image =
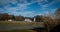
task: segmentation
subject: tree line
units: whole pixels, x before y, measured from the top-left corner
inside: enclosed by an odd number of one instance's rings
[[[11,19],[11,20],[20,21],[24,20],[24,17],[22,16],[18,16],[10,15],[7,13],[3,13],[1,14],[0,15],[0,21],[3,21]]]
[[[9,15],[8,13],[0,13],[0,21],[3,21],[11,19],[15,21],[23,21],[27,18],[33,21],[34,21],[34,19],[35,17],[37,22],[42,21],[52,21],[50,20],[54,21],[52,19],[54,16],[51,18],[52,17],[48,15],[48,16],[43,15],[45,16],[41,15],[37,15],[33,17],[25,17],[20,15],[20,16]],[[55,20],[60,21],[60,8],[56,10],[54,14],[55,16],[54,20],[55,19],[57,19]]]

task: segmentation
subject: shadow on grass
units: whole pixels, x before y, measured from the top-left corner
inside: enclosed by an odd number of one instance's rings
[[[24,30],[26,29],[21,30],[17,29],[15,30],[13,30],[1,31],[0,32],[32,32],[29,30]]]

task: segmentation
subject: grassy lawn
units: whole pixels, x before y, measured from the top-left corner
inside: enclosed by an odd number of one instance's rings
[[[39,26],[44,24],[40,22],[30,22],[18,21],[10,21],[12,22],[6,21],[0,21],[0,27],[1,25],[6,26],[15,26],[13,25],[18,26]],[[13,30],[1,31],[0,32],[32,32],[32,30],[26,29],[15,29],[17,30]]]
[[[10,21],[12,22],[6,21],[0,21],[0,25],[6,25],[4,26],[12,25],[23,26],[39,26],[44,24],[40,22],[30,22],[18,21]]]

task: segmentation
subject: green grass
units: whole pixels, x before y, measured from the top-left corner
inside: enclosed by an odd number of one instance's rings
[[[19,26],[39,26],[44,24],[40,22],[30,22],[18,21],[10,21],[12,22],[6,21],[0,21],[0,25],[7,26],[11,26],[9,25],[14,26],[12,25]],[[31,30],[27,29],[15,29],[17,30],[13,30],[1,31],[0,32],[33,32]]]
[[[6,21],[0,21],[0,25],[10,26],[11,25],[23,26],[39,26],[44,24],[40,22],[30,22],[18,21],[10,21],[12,22]]]

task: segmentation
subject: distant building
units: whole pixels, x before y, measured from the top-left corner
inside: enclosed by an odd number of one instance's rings
[[[29,19],[25,19],[25,21],[30,22],[31,22],[33,21]]]
[[[10,19],[9,19],[8,21],[14,21]]]
[[[26,16],[24,21],[31,22],[32,22],[32,18],[28,17],[27,18]]]

